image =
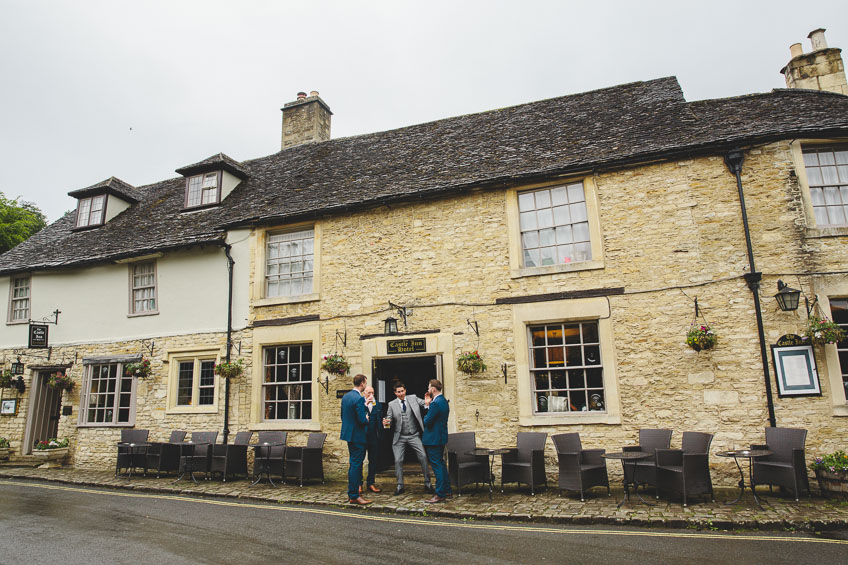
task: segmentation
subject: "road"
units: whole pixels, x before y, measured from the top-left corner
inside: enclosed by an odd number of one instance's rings
[[[231,500],[191,498],[0,479],[0,562],[4,565],[55,563],[117,564],[272,563],[382,564],[517,563],[733,563],[841,563],[848,554],[848,542],[795,533],[705,532],[589,526],[584,527],[452,520],[377,514],[354,510],[244,503]]]

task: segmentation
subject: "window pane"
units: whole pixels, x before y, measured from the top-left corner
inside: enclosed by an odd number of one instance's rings
[[[553,206],[561,206],[568,203],[567,191],[566,187],[556,187],[551,190],[551,197]]]
[[[519,211],[523,212],[536,209],[535,208],[533,193],[520,193],[519,196]]]
[[[266,380],[274,383],[265,386],[264,410],[265,420],[304,419],[311,416],[311,388],[312,384],[311,355],[312,349],[311,345],[294,345],[272,348],[266,348],[264,357],[265,363]],[[268,378],[269,373],[276,376],[272,379]],[[279,402],[284,400],[293,402]]]
[[[570,203],[574,203],[586,200],[585,199],[582,183],[577,183],[568,186],[568,198]]]
[[[177,406],[190,406],[192,403],[192,397],[194,374],[194,361],[183,361],[178,364]]]
[[[547,208],[551,206],[551,201],[550,194],[548,190],[542,190],[535,193],[536,205],[537,209],[543,208]]]

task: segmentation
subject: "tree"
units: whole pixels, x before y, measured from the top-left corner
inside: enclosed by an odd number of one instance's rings
[[[46,226],[46,217],[34,203],[28,202],[20,202],[20,197],[13,199],[6,198],[4,194],[0,191],[0,253],[4,253],[30,237]]]

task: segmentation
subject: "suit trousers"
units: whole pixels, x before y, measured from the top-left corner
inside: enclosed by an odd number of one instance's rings
[[[444,459],[444,445],[428,446],[426,448],[427,455],[435,477],[435,495],[445,498],[451,494],[451,488],[447,468]]]
[[[368,462],[367,485],[373,485],[375,482],[375,476],[380,463],[380,443],[376,441],[369,441],[367,444],[367,456]]]
[[[418,460],[422,467],[426,485],[431,485],[430,475],[427,463],[427,457],[422,444],[420,437],[416,435],[410,436],[400,435],[398,441],[392,444],[392,449],[395,461],[395,466],[397,486],[401,488],[404,484],[403,471],[403,463],[406,449],[408,445],[415,453]]]
[[[351,500],[360,497],[359,489],[362,482],[362,477],[363,463],[366,452],[366,443],[358,443],[348,442],[349,456],[348,489],[348,496]]]

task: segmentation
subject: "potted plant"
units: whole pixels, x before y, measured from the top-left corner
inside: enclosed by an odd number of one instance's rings
[[[839,325],[825,317],[821,317],[814,315],[809,317],[807,325],[804,331],[804,335],[815,345],[820,345],[836,343],[845,339],[845,332]]]
[[[334,353],[330,355],[324,355],[321,369],[331,374],[342,376],[349,374],[351,366],[343,354]]]
[[[140,379],[145,379],[151,375],[151,363],[149,359],[142,359],[141,361],[129,363],[125,366],[125,376],[130,377],[136,377]]]
[[[58,372],[51,374],[47,381],[48,386],[49,386],[60,391],[65,390],[69,392],[73,390],[75,383],[71,377],[62,372]]]
[[[61,465],[61,461],[68,455],[69,449],[69,441],[67,438],[60,440],[56,438],[52,438],[48,440],[37,442],[34,447],[33,455],[46,461],[40,468],[48,468]]]
[[[848,499],[848,454],[841,450],[821,457],[817,457],[809,467],[814,471],[822,492],[823,496],[831,496],[840,497]]]
[[[693,324],[687,333],[686,344],[696,351],[707,350],[714,348],[718,340],[717,334],[711,328],[708,324],[701,325]]]
[[[0,461],[8,460],[10,453],[10,443],[8,439],[4,437],[0,437]]]
[[[483,372],[488,368],[477,351],[471,352],[464,352],[457,358],[457,369],[466,374],[474,374]]]
[[[240,377],[244,371],[243,359],[239,359],[233,362],[225,362],[217,364],[215,366],[214,372],[225,379],[232,379]]]

